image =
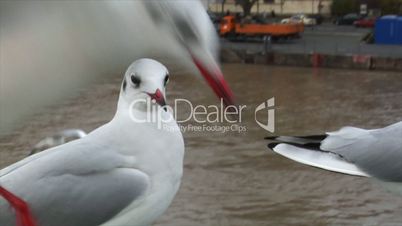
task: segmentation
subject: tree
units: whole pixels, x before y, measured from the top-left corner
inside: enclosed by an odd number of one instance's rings
[[[359,1],[357,0],[333,0],[333,2],[331,6],[331,10],[333,15],[343,15],[349,13],[358,12],[359,10]]]
[[[281,15],[283,15],[283,10],[285,2],[285,0],[280,0],[280,3]]]
[[[224,11],[224,5],[226,4],[226,0],[221,0],[221,13],[223,16],[225,12]]]
[[[251,10],[253,6],[258,0],[235,0],[235,4],[241,6],[243,10],[244,16],[247,16],[251,14]]]
[[[379,4],[383,15],[390,14],[398,14],[402,13],[401,11],[402,5],[402,0],[381,0]]]
[[[321,12],[321,11],[323,7],[322,2],[322,0],[319,0],[318,2],[317,11],[320,16]]]

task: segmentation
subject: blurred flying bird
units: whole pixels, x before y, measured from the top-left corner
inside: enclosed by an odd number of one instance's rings
[[[225,80],[216,60],[218,48],[218,39],[213,25],[208,15],[202,5],[201,1],[145,1],[144,4],[155,26],[166,31],[181,45],[182,49],[187,51],[194,64],[198,69],[200,73],[208,83],[219,98],[222,98],[226,105],[234,105],[233,95]]]
[[[329,132],[324,135],[293,137],[289,136],[267,137],[266,139],[273,140],[267,146],[277,153],[295,161],[308,165],[340,173],[358,176],[372,177],[381,181],[389,190],[402,195],[402,122],[399,122],[383,128],[368,130],[352,127],[345,127],[335,132]]]
[[[24,159],[0,171],[0,193],[5,199],[0,198],[0,225],[39,226],[68,226],[77,225],[94,226],[98,225],[111,226],[121,225],[140,226],[149,225],[168,208],[180,185],[183,168],[184,144],[182,134],[170,111],[161,110],[166,96],[165,89],[169,74],[165,66],[151,59],[140,59],[131,64],[124,75],[115,116],[110,122],[98,128],[82,138],[41,152]],[[157,116],[156,120],[145,120]],[[147,103],[154,107],[147,108]]]

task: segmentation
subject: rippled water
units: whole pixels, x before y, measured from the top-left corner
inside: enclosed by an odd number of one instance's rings
[[[243,133],[231,132],[223,134],[218,132],[188,132],[184,134],[186,146],[184,177],[181,188],[172,205],[158,221],[157,225],[308,225],[402,225],[402,198],[389,193],[375,182],[365,178],[353,177],[324,171],[298,164],[277,155],[268,150],[263,137],[271,134],[259,127],[254,120],[254,108],[268,98],[275,97],[276,105],[276,134],[299,135],[315,134],[337,129],[346,124],[366,128],[380,127],[402,120],[402,73],[390,72],[377,72],[281,67],[246,65],[223,65],[224,71],[237,96],[239,103],[247,105],[247,109],[243,115],[241,124],[248,129]],[[72,99],[51,108],[45,109],[44,113],[35,115],[31,121],[9,136],[5,136],[0,139],[0,168],[25,157],[28,151],[39,139],[56,131],[67,128],[82,128],[89,131],[110,120],[114,113],[121,75],[104,78],[81,92],[80,98]],[[173,75],[167,95],[171,104],[174,98],[187,98],[195,104],[218,104],[216,99],[205,84],[193,76]],[[183,116],[187,112],[181,110],[179,116]]]

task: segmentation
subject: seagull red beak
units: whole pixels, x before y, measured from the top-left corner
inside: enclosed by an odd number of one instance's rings
[[[147,93],[151,98],[151,99],[156,101],[156,103],[158,103],[161,107],[162,105],[162,107],[166,105],[166,102],[162,92],[161,93],[160,89],[158,89],[154,92],[156,93]]]
[[[227,106],[231,105],[235,105],[234,97],[232,92],[228,85],[224,79],[223,75],[220,69],[217,65],[213,65],[212,67],[207,67],[199,61],[196,57],[192,56],[193,61],[200,72],[209,85],[213,90],[218,97],[223,99],[224,104]]]

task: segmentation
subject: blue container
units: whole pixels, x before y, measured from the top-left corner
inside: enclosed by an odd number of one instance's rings
[[[397,18],[396,27],[396,31],[395,36],[396,44],[401,44],[402,46],[402,18],[401,16]]]
[[[398,40],[400,39],[397,34],[399,29],[398,28],[399,21],[397,16],[393,15],[388,15],[380,18],[376,21],[375,28],[375,42],[378,44],[398,44]],[[401,27],[402,23],[399,27]]]

